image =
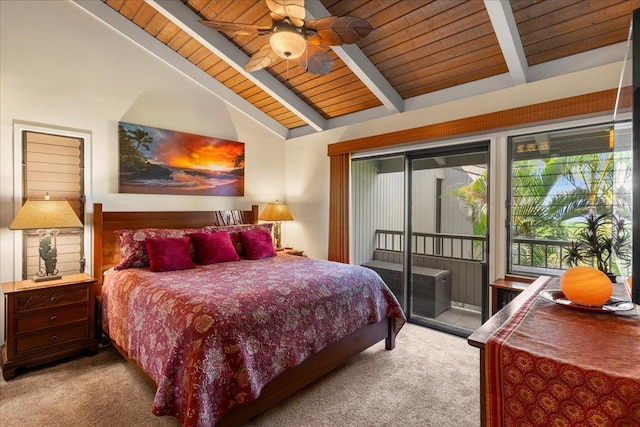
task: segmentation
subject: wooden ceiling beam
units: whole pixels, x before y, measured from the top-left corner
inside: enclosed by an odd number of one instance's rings
[[[308,105],[301,100],[265,70],[251,73],[244,72],[244,66],[250,58],[240,50],[216,30],[206,27],[199,22],[200,17],[187,6],[181,2],[169,0],[146,0],[149,4],[177,25],[192,37],[209,48],[218,56],[239,72],[245,75],[245,77],[261,88],[293,112],[317,131],[321,131],[327,128],[326,120]]]
[[[404,111],[404,100],[356,44],[349,45],[332,46],[332,49],[352,71],[369,89],[380,101],[391,114],[399,113]],[[305,2],[305,7],[307,11],[306,19],[317,19],[332,15],[323,5],[319,0]]]
[[[485,6],[504,56],[512,80],[515,85],[523,84],[528,82],[528,63],[513,12],[509,1],[484,0]]]

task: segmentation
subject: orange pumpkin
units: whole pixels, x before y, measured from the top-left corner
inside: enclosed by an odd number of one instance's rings
[[[613,292],[613,286],[609,277],[603,272],[595,268],[587,266],[576,266],[565,271],[560,278],[560,282],[561,290],[568,299],[575,303],[590,306],[598,306],[606,303],[610,298]]]

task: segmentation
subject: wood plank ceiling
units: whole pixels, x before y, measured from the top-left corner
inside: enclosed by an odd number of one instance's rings
[[[280,60],[263,70],[248,74],[242,69],[248,58],[268,41],[268,36],[231,36],[203,26],[198,20],[217,20],[269,26],[272,21],[264,0],[104,0],[100,3],[73,0],[93,14],[201,82],[204,77],[215,80],[207,86],[215,93],[279,136],[288,138],[405,111],[409,101],[413,108],[432,103],[435,94],[455,93],[456,89],[485,84],[492,79],[511,86],[529,82],[531,68],[548,67],[547,74],[562,74],[562,60],[580,61],[592,52],[603,57],[603,63],[622,60],[633,10],[640,7],[639,0],[306,0],[307,19],[348,15],[366,19],[375,29],[357,44],[328,49],[334,63],[331,73],[316,75],[305,72],[293,61]],[[189,67],[180,63],[187,59]]]

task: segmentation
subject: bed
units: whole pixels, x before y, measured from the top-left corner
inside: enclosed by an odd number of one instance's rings
[[[242,424],[374,344],[384,340],[387,351],[394,348],[396,335],[406,320],[394,296],[377,274],[361,267],[283,254],[248,260],[243,257],[237,261],[214,263],[178,271],[151,272],[150,268],[121,268],[121,230],[158,229],[203,229],[235,235],[231,230],[244,229],[242,224],[257,224],[258,208],[254,205],[249,211],[181,212],[104,212],[101,204],[94,204],[94,267],[98,299],[100,328],[123,356],[136,367],[143,377],[157,391],[152,410],[156,415],[173,415],[185,426],[233,426]],[[253,243],[243,240],[248,253]]]

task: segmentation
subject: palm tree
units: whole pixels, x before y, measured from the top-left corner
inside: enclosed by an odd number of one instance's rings
[[[564,219],[570,219],[582,217],[587,213],[611,213],[613,202],[613,185],[614,159],[612,153],[601,153],[573,156],[567,157],[567,163],[572,165],[570,170],[564,178],[575,188],[565,194],[566,203],[563,212]]]
[[[119,126],[119,151],[120,171],[127,173],[139,171],[141,169],[148,163],[147,159],[143,156],[141,152],[135,148],[128,132],[121,126]]]
[[[148,132],[140,128],[128,131],[128,135],[130,139],[134,145],[136,150],[140,150],[140,146],[147,150],[150,150],[149,144],[153,143],[153,139],[148,133]]]
[[[610,214],[612,210],[613,184],[613,156],[610,152],[573,156],[523,160],[515,162],[512,175],[511,216],[512,237],[517,238],[567,240],[576,224],[576,219],[581,218],[591,210],[599,213]],[[455,193],[467,210],[475,228],[483,230],[486,223],[486,174],[470,184],[459,187]],[[552,249],[547,250],[542,246],[533,246],[523,249],[522,256],[529,258],[532,265],[543,265],[550,256],[555,265],[560,265],[559,255]]]
[[[487,226],[487,190],[486,171],[481,174],[471,183],[465,186],[461,186],[454,190],[454,193],[458,198],[462,208],[466,211],[473,225],[473,229],[474,235],[485,235]]]
[[[244,168],[245,154],[244,150],[234,158],[234,167],[235,169],[239,169]]]
[[[570,169],[570,165],[561,158],[542,159],[518,161],[513,169],[511,188],[512,188],[511,206],[512,214],[512,232],[515,237],[563,238],[563,232],[553,225],[562,215],[563,206],[556,197],[551,194],[553,190]]]

